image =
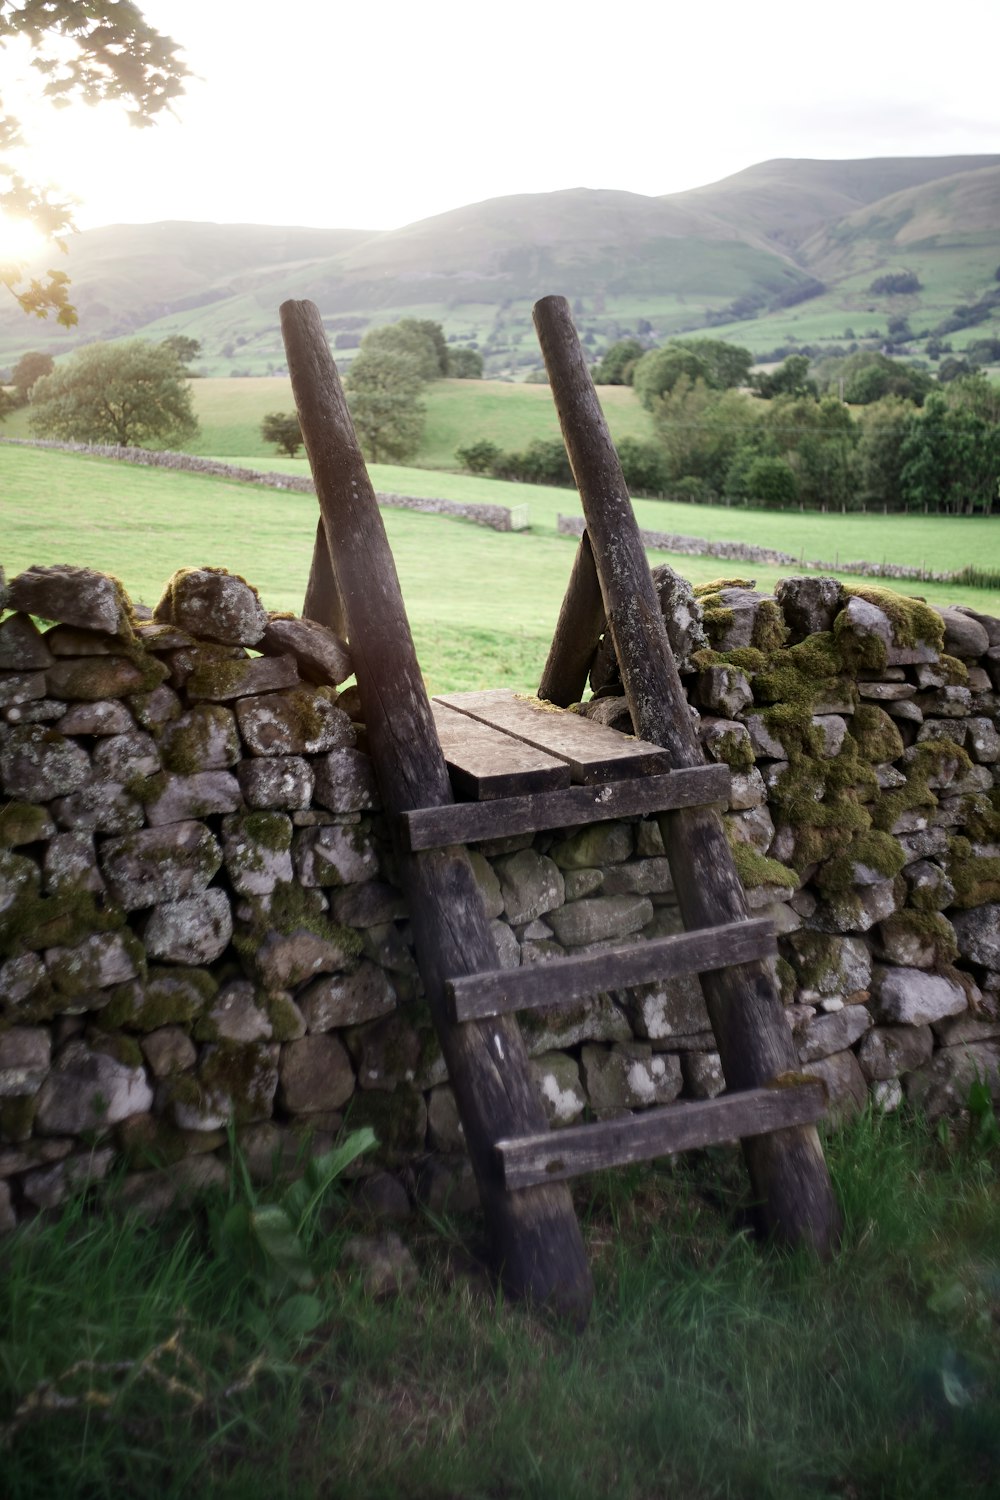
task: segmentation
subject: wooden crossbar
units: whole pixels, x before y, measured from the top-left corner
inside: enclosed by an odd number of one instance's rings
[[[455,1020],[464,1021],[526,1009],[566,1004],[611,990],[628,988],[689,973],[701,973],[772,956],[776,952],[772,921],[758,918],[610,949],[521,968],[493,970],[447,980],[445,990]]]
[[[551,792],[404,811],[400,816],[400,828],[409,850],[414,851],[535,831],[572,827],[601,821],[729,801],[731,773],[726,765],[710,765],[595,786],[574,786]]]
[[[814,1123],[826,1110],[826,1088],[819,1079],[784,1085],[777,1079],[776,1084],[704,1101],[676,1104],[602,1122],[498,1142],[495,1151],[506,1189],[514,1190],[567,1179],[595,1170],[649,1160],[694,1148],[766,1135],[782,1129]]]

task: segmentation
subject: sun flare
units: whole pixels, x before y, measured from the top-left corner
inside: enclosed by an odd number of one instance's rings
[[[46,241],[44,235],[25,219],[11,217],[0,212],[0,266],[27,262],[36,258],[44,248]]]

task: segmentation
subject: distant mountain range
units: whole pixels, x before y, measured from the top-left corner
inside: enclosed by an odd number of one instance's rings
[[[76,235],[59,267],[69,272],[81,321],[76,331],[25,319],[12,303],[0,309],[0,364],[12,362],[29,347],[61,353],[92,340],[183,333],[201,340],[203,374],[266,374],[284,369],[276,309],[289,296],[317,301],[341,363],[348,363],[367,324],[412,315],[437,319],[451,339],[480,348],[489,374],[520,377],[539,362],[529,311],[537,297],[557,291],[571,298],[581,334],[596,355],[612,339],[633,332],[654,339],[710,329],[763,355],[793,344],[841,345],[865,338],[893,339],[919,355],[929,335],[947,336],[957,353],[973,340],[1000,337],[1000,281],[1000,155],[830,161],[787,159],[764,162],[711,185],[660,197],[585,188],[488,200],[388,231],[173,222],[103,227]],[[872,291],[873,282],[903,274],[912,291]]]

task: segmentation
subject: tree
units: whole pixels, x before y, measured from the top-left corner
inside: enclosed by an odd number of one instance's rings
[[[51,374],[54,368],[54,360],[49,354],[31,351],[22,356],[15,367],[11,377],[11,384],[15,387],[20,404],[27,404],[36,381],[44,376]]]
[[[90,0],[85,4],[59,0],[5,0],[0,6],[0,50],[12,38],[25,37],[33,47],[31,65],[45,80],[42,95],[57,107],[76,101],[91,104],[108,101],[125,102],[132,126],[147,126],[183,92],[187,69],[177,56],[178,45],[148,24],[133,0]],[[52,199],[48,189],[25,179],[11,158],[26,147],[19,120],[0,106],[0,180],[7,179],[0,193],[0,214],[27,221],[64,250],[62,237],[73,228],[70,204]],[[51,310],[63,326],[74,326],[78,316],[69,301],[67,273],[56,270],[46,271],[47,280],[33,279],[25,284],[22,263],[8,262],[0,266],[0,282],[7,287],[25,312],[45,318]]]
[[[501,456],[501,448],[490,440],[480,440],[475,443],[455,449],[455,456],[463,468],[472,474],[483,474],[489,471],[494,461]]]
[[[754,360],[753,354],[746,348],[734,345],[722,340],[706,338],[675,340],[668,346],[687,350],[701,360],[704,367],[706,384],[712,389],[721,390],[742,386],[748,383]]]
[[[260,425],[260,435],[265,442],[273,443],[290,458],[294,458],[304,443],[298,416],[295,412],[287,413],[273,412],[265,415]]]
[[[184,374],[191,378],[192,372],[187,368],[191,362],[199,357],[201,352],[201,344],[199,340],[180,334],[170,336],[162,341],[162,347],[169,349],[173,352]]]
[[[477,351],[469,348],[461,347],[449,347],[447,373],[449,377],[460,379],[479,379],[483,377],[484,364],[482,355]]]
[[[382,352],[411,358],[421,381],[429,381],[439,378],[444,372],[441,365],[440,348],[443,348],[447,359],[447,346],[441,336],[441,347],[428,331],[428,327],[434,327],[440,333],[440,325],[430,324],[424,320],[402,319],[398,323],[379,325],[366,332],[361,342],[361,352]]]
[[[858,448],[858,478],[863,508],[869,505],[887,510],[899,510],[904,506],[901,481],[903,444],[912,423],[917,420],[912,403],[898,396],[890,396],[867,406],[859,420],[860,437]]]
[[[420,362],[414,355],[376,346],[367,346],[367,334],[361,352],[352,364],[345,383],[350,410],[365,456],[372,462],[401,462],[412,456],[419,446],[423,433],[425,410],[419,399],[424,382]]]
[[[783,459],[766,455],[757,455],[747,466],[744,476],[745,496],[749,503],[771,509],[789,509],[798,502],[798,484],[794,473],[788,463]]]
[[[626,436],[616,445],[624,479],[631,493],[659,495],[667,489],[670,479],[667,456],[658,444]]]
[[[818,389],[815,381],[807,377],[810,359],[801,353],[787,356],[781,365],[771,372],[761,372],[752,377],[752,383],[758,394],[766,399],[772,399],[778,396],[807,397],[818,400]]]
[[[645,351],[641,342],[635,336],[617,340],[605,352],[601,360],[594,368],[593,377],[595,384],[612,385],[626,385],[632,383],[632,375],[637,361],[642,358]]]
[[[85,347],[52,373],[38,380],[33,391],[30,425],[40,436],[91,443],[146,447],[174,445],[193,436],[199,426],[192,410],[190,390],[171,350],[139,340],[116,344],[96,343]]]
[[[685,379],[692,383],[701,379],[707,385],[707,367],[699,357],[688,349],[674,345],[669,345],[664,348],[647,352],[635,365],[632,384],[641,404],[649,411],[654,410],[657,399],[672,391],[681,379]]]

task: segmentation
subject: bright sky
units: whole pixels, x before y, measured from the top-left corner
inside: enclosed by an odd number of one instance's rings
[[[996,80],[1000,19],[998,0],[956,0],[944,7],[921,0],[847,0],[819,7],[796,0],[688,0],[683,1],[505,0],[490,6],[471,0],[281,0],[144,0],[146,18],[181,44],[195,74],[177,114],[148,130],[130,129],[119,107],[21,110],[31,131],[31,172],[78,196],[77,226],[170,219],[387,228],[493,196],[583,186],[659,194],[700,185],[770,157],[855,157],[1000,152],[1000,106]],[[10,53],[2,63],[4,105],[17,107],[17,57]]]

